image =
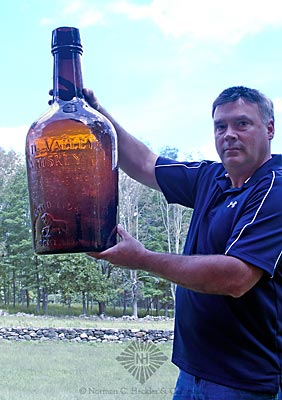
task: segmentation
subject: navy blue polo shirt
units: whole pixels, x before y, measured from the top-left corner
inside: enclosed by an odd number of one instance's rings
[[[281,259],[282,243],[282,155],[275,155],[261,167],[239,188],[231,188],[231,182],[222,164],[209,161],[183,163],[160,157],[156,164],[156,178],[168,202],[180,204],[194,209],[183,254],[191,255],[220,254],[236,257],[261,269],[265,272],[261,280],[243,296],[236,298],[230,296],[202,294],[178,286],[176,293],[175,335],[172,360],[178,367],[191,374],[224,385],[240,389],[275,394],[278,390],[281,372],[282,332],[282,263]]]

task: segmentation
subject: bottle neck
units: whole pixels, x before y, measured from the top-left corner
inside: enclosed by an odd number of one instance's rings
[[[79,52],[74,50],[70,47],[63,47],[54,53],[54,60],[53,83],[53,100],[56,101],[62,100],[65,101],[69,101],[75,98],[83,98],[82,90],[83,86],[81,64],[81,56]]]

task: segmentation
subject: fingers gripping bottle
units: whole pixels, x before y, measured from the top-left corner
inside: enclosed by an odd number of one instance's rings
[[[118,204],[118,185],[117,140],[116,133],[111,123],[97,111],[90,107],[84,99],[82,91],[83,86],[81,64],[82,47],[79,30],[71,27],[59,27],[52,32],[52,52],[54,59],[53,88],[53,103],[48,111],[32,124],[26,137],[26,159],[34,249],[37,254],[51,254],[102,251],[116,244],[116,224]]]

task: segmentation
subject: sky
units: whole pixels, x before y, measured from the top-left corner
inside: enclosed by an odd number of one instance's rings
[[[79,29],[83,46],[82,66],[84,86],[93,89],[103,106],[119,121],[122,126],[157,152],[168,146],[177,148],[181,154],[199,158],[216,159],[213,138],[213,125],[211,115],[211,104],[220,92],[229,86],[242,85],[258,89],[271,98],[275,104],[276,132],[272,145],[272,153],[281,153],[282,148],[282,12],[280,0],[257,1],[249,0],[239,0],[229,2],[222,0],[52,0],[45,1],[30,0],[11,0],[1,2],[1,56],[0,70],[2,94],[0,101],[1,108],[0,125],[0,146],[6,150],[12,149],[24,154],[26,133],[33,122],[48,109],[49,91],[52,87],[53,59],[50,49],[52,29],[62,26],[72,26]]]

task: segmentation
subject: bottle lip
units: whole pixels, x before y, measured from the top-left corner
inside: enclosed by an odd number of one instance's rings
[[[52,31],[51,50],[52,54],[53,54],[61,50],[67,50],[75,52],[79,52],[81,55],[83,51],[81,42],[79,29],[72,27],[60,27],[58,28],[57,28]]]

